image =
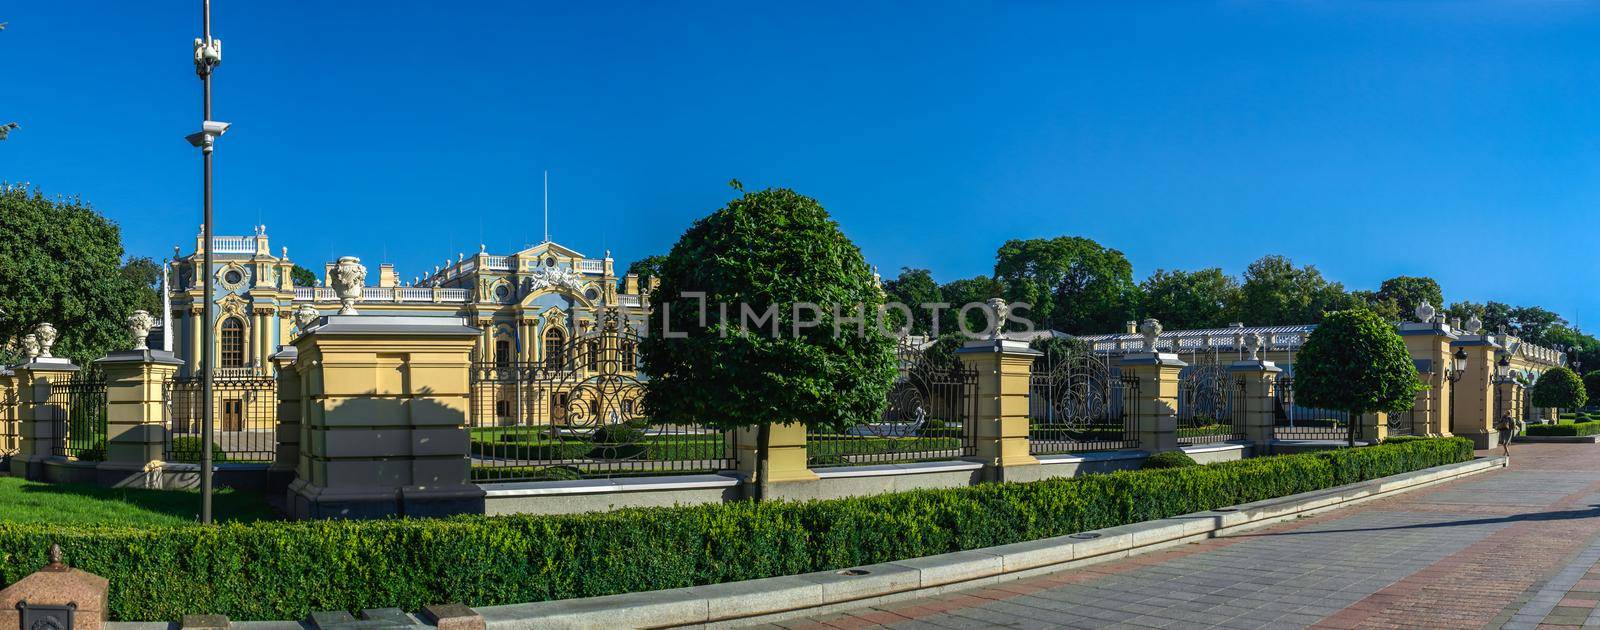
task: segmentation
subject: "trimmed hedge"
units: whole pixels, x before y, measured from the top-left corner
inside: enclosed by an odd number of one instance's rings
[[[1524,434],[1530,436],[1583,436],[1600,435],[1600,421],[1553,424],[1528,424]]]
[[[1118,472],[1028,483],[1006,483],[812,502],[747,502],[555,516],[462,517],[421,520],[278,522],[141,529],[121,527],[81,528],[0,523],[0,581],[11,583],[44,564],[50,543],[60,543],[70,564],[111,579],[110,614],[116,620],[173,620],[187,613],[220,613],[238,620],[299,619],[313,611],[395,607],[413,610],[429,604],[458,601],[471,605],[492,605],[655,590],[834,569],[1051,537],[1278,497],[1472,459],[1471,441],[1452,437],[1163,470]]]
[[[1142,465],[1142,469],[1149,470],[1187,467],[1200,465],[1192,457],[1181,451],[1166,451],[1149,456]]]

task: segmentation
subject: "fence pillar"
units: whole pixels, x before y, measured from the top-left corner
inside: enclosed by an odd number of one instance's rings
[[[33,480],[45,479],[44,461],[54,456],[55,450],[64,446],[65,434],[58,434],[56,420],[66,420],[66,410],[51,402],[51,384],[71,379],[80,369],[65,358],[39,358],[13,368],[15,379],[19,392],[19,448],[11,460],[11,474]]]
[[[106,382],[106,408],[107,431],[106,458],[95,467],[98,484],[107,486],[157,488],[161,486],[158,471],[152,464],[165,459],[166,429],[165,384],[184,363],[169,352],[154,350],[131,350],[111,353],[95,362],[103,369]]]
[[[1243,382],[1241,406],[1246,437],[1251,443],[1254,456],[1270,454],[1275,435],[1276,417],[1275,413],[1276,391],[1276,381],[1282,370],[1271,361],[1259,360],[1243,360],[1230,364],[1228,370],[1235,379]]]
[[[275,428],[276,444],[274,459],[268,470],[268,489],[277,490],[292,482],[300,460],[303,427],[302,422],[302,397],[301,378],[296,366],[297,350],[294,346],[279,346],[279,350],[269,358],[278,367],[275,379],[277,404]]]
[[[805,498],[810,490],[810,482],[819,481],[819,477],[809,469],[805,426],[799,423],[769,424],[768,444],[764,454],[760,446],[760,427],[742,428],[735,432],[736,465],[747,481],[754,484],[760,499],[789,498]]]
[[[1447,386],[1454,390],[1445,393],[1453,399],[1451,424],[1453,433],[1473,440],[1476,449],[1491,449],[1498,446],[1498,433],[1495,429],[1495,396],[1493,380],[1496,354],[1500,347],[1490,335],[1463,335],[1452,345],[1468,354],[1467,367],[1457,382]]]
[[[296,371],[300,376],[304,430],[299,469],[286,494],[290,511],[296,517],[378,518],[396,515],[427,516],[484,512],[484,491],[471,482],[468,427],[470,353],[480,332],[459,318],[335,315],[324,317],[296,339]]]
[[[1175,353],[1144,352],[1126,355],[1120,363],[1123,377],[1136,379],[1138,390],[1133,407],[1141,449],[1154,453],[1178,450],[1177,432],[1178,393],[1180,373],[1187,364],[1179,359]]]
[[[9,471],[9,457],[15,454],[20,442],[19,409],[20,405],[15,376],[9,368],[0,365],[0,470]]]
[[[1388,414],[1381,412],[1373,412],[1358,416],[1354,420],[1357,424],[1357,434],[1356,438],[1359,442],[1364,440],[1372,444],[1381,443],[1388,435]]]
[[[1000,339],[971,341],[955,352],[966,368],[977,373],[976,390],[977,402],[971,429],[974,433],[976,454],[987,466],[985,478],[992,481],[1005,481],[1008,469],[1038,465],[1038,460],[1031,454],[1029,441],[1031,372],[1034,361],[1042,354],[1027,347],[1025,342]]]
[[[1431,321],[1401,323],[1398,331],[1419,371],[1418,375],[1429,388],[1417,395],[1413,420],[1413,433],[1417,435],[1436,436],[1450,436],[1448,385],[1444,378],[1446,370],[1451,362],[1451,346],[1460,336],[1438,316]],[[1418,315],[1430,314],[1433,309],[1420,309]]]

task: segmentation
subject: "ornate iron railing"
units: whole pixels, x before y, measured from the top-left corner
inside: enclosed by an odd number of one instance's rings
[[[92,368],[77,373],[68,379],[51,383],[47,409],[54,427],[52,453],[57,456],[71,457],[85,461],[104,461],[107,435],[106,383],[102,374]]]
[[[1351,418],[1349,412],[1305,406],[1296,403],[1293,378],[1288,377],[1278,378],[1275,385],[1274,414],[1274,434],[1276,439],[1293,440],[1347,440]],[[1361,439],[1359,432],[1356,437]]]
[[[1106,354],[1077,350],[1056,356],[1048,352],[1035,360],[1030,376],[1029,425],[1030,452],[1034,454],[1053,454],[1138,448],[1139,443],[1135,416],[1139,387],[1137,378],[1122,376],[1110,367]]]
[[[215,376],[210,402],[213,414],[213,462],[273,462],[277,447],[277,407],[276,382],[272,377],[257,376]],[[201,462],[203,450],[203,413],[208,402],[203,393],[203,385],[200,378],[178,378],[167,381],[165,391],[167,437],[165,449],[167,460],[177,462]]]
[[[898,374],[887,395],[887,405],[881,417],[836,430],[816,429],[807,432],[806,442],[809,467],[815,468],[957,459],[976,455],[975,430],[977,372],[963,367],[952,359],[944,362],[933,361],[918,344],[904,338],[898,348]]]

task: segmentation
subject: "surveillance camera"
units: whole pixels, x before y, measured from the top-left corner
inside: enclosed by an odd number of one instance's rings
[[[203,132],[214,136],[219,136],[226,132],[231,125],[231,123],[207,120],[203,122]]]

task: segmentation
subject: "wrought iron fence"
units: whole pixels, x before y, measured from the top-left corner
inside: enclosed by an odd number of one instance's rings
[[[887,406],[882,416],[838,431],[812,430],[807,435],[808,466],[812,468],[956,459],[975,455],[976,371],[963,368],[954,357],[932,357],[914,337],[902,338],[897,350],[898,374],[888,394]]]
[[[1030,376],[1029,425],[1030,454],[1052,454],[1138,448],[1136,419],[1133,412],[1136,408],[1139,386],[1137,378],[1122,376],[1111,368],[1108,356],[1088,351],[1069,351],[1059,353],[1047,352],[1035,360]]]
[[[270,463],[275,459],[277,444],[277,400],[275,379],[263,376],[214,376],[212,394],[209,403],[204,395],[202,378],[196,377],[169,379],[165,385],[165,398],[167,431],[166,460],[176,462],[202,462],[204,430],[203,416],[206,405],[211,405],[213,415],[212,462]]]
[[[1404,412],[1396,413],[1389,413],[1386,420],[1387,436],[1409,436],[1414,434],[1414,425],[1416,414],[1416,409],[1414,408]],[[1455,412],[1452,406],[1452,414]]]
[[[101,461],[105,459],[107,432],[106,399],[106,383],[100,371],[91,368],[73,374],[70,378],[50,383],[50,395],[46,406],[52,418],[54,440],[52,451],[55,456],[71,457],[84,461]]]
[[[1277,380],[1275,388],[1274,414],[1275,422],[1274,433],[1276,439],[1295,440],[1347,440],[1350,423],[1350,413],[1344,411],[1304,406],[1296,403],[1292,377],[1284,377]],[[1363,437],[1358,433],[1357,438]]]
[[[21,417],[20,390],[15,385],[0,386],[0,457],[14,455],[20,451],[20,428]]]
[[[699,425],[654,421],[642,412],[644,377],[637,372],[638,335],[610,309],[596,329],[574,337],[538,362],[475,362],[470,375],[470,440],[473,480],[483,482],[548,480],[704,473],[734,468],[733,445],[730,433]]]
[[[1228,371],[1216,361],[1193,363],[1180,373],[1177,394],[1177,442],[1186,445],[1214,443],[1245,438],[1243,399],[1244,380],[1230,378]]]

